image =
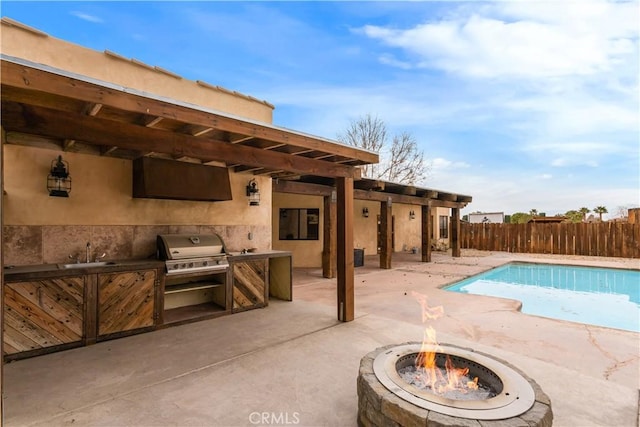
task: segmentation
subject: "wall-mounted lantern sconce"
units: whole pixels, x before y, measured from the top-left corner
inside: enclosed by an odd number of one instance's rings
[[[369,216],[369,211],[367,207],[364,207],[362,210],[362,215],[364,218],[368,218]]]
[[[259,206],[260,202],[260,193],[255,179],[251,179],[246,187],[246,195],[249,199],[249,206]]]
[[[409,217],[411,220],[415,219],[415,211],[411,210],[409,213]]]
[[[50,172],[47,178],[47,189],[49,192],[49,196],[56,197],[69,197],[69,193],[71,190],[71,178],[69,174],[69,165],[67,161],[62,160],[62,156],[59,156],[51,162],[51,167]]]

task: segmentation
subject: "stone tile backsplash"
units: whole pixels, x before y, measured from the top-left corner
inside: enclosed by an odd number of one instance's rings
[[[238,251],[242,249],[255,248],[262,250],[271,249],[271,227],[265,226],[186,225],[163,225],[107,226],[103,225],[87,226],[18,226],[6,225],[3,230],[4,234],[3,256],[5,265],[26,265],[70,262],[69,256],[85,261],[87,243],[91,244],[90,253],[91,260],[105,252],[104,260],[143,259],[156,257],[156,238],[157,234],[176,233],[215,233],[220,235],[225,242],[227,251]]]
[[[3,256],[5,265],[20,265],[39,264],[43,263],[43,226],[4,226],[4,238]]]

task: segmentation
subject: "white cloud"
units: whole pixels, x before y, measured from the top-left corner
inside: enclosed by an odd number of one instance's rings
[[[472,123],[477,130],[499,129],[508,133],[517,151],[523,153],[538,164],[557,167],[584,166],[595,168],[615,156],[638,157],[638,141],[640,116],[638,76],[640,72],[638,48],[640,25],[638,19],[639,3],[593,0],[564,2],[504,1],[484,3],[467,3],[448,9],[446,15],[406,28],[376,25],[363,26],[360,32],[388,47],[385,54],[403,58],[400,62],[406,70],[408,63],[427,72],[435,70],[455,78],[466,97],[468,108],[456,110],[460,127]],[[456,104],[444,102],[447,109]],[[389,65],[395,65],[395,61],[385,61]]]
[[[610,145],[600,142],[582,142],[562,143],[562,144],[555,142],[537,142],[529,145],[525,150],[557,153],[561,153],[571,155],[578,155],[585,152],[591,152],[602,153],[610,150]]]
[[[103,23],[104,21],[100,17],[82,12],[78,11],[71,11],[71,14],[83,20],[94,23]]]
[[[465,169],[471,167],[471,165],[465,162],[461,161],[452,161],[439,157],[431,160],[431,166],[434,171],[437,170],[439,171],[444,170],[461,169]]]
[[[287,126],[330,137],[367,112],[377,114],[390,126],[401,129],[411,127],[419,141],[426,141],[425,151],[431,162],[431,174],[423,186],[471,195],[473,200],[468,209],[485,211],[526,212],[534,208],[551,215],[584,206],[606,205],[611,212],[618,205],[638,203],[638,125],[640,116],[638,102],[638,3],[509,1],[505,2],[467,2],[446,4],[446,16],[404,28],[378,25],[362,27],[358,33],[380,43],[376,49],[367,48],[388,72],[384,80],[356,79],[347,83],[317,83],[321,79],[268,86],[257,95],[276,104],[276,123],[282,107],[297,113]],[[371,77],[378,72],[372,66]]]
[[[562,157],[560,158],[556,158],[551,161],[550,166],[556,167],[581,166],[579,165],[587,166],[595,168],[599,165],[597,161],[582,158],[570,157],[572,158]]]
[[[379,57],[379,61],[383,64],[390,65],[399,68],[407,70],[412,68],[411,64],[410,63],[405,61],[401,61],[393,57],[392,55],[388,54],[384,54]]]
[[[543,131],[557,135],[564,135],[587,134],[604,129],[608,131],[637,131],[640,118],[637,98],[631,93],[625,97],[621,96],[617,99],[607,100],[599,99],[600,94],[583,90],[573,91],[570,87],[558,95],[539,92],[535,95],[511,100],[506,103],[505,107],[524,115],[529,114],[531,119],[540,114],[545,114],[542,128],[540,120],[532,120],[533,128],[538,131]]]
[[[414,64],[419,67],[435,68],[467,77],[486,78],[506,77],[527,78],[575,76],[591,75],[610,70],[637,57],[637,20],[637,4],[628,3],[588,2],[549,2],[545,5],[516,2],[497,2],[488,7],[462,8],[457,15],[439,21],[429,22],[406,29],[396,29],[370,25],[365,26],[360,30],[371,38],[380,40],[389,46],[399,48],[415,56]]]

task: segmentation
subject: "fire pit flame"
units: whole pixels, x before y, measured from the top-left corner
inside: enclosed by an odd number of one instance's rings
[[[410,384],[427,390],[435,394],[443,395],[452,391],[465,394],[472,390],[478,390],[478,377],[470,378],[466,375],[470,372],[468,367],[459,368],[454,365],[449,355],[446,355],[444,370],[436,365],[436,355],[441,349],[437,341],[435,329],[431,326],[427,326],[425,330],[421,350],[414,361],[416,369],[409,373],[407,369],[400,373],[402,378]],[[422,322],[425,323],[430,320],[436,320],[444,315],[444,306],[429,306],[427,296],[413,291],[412,296],[418,301],[422,310]]]

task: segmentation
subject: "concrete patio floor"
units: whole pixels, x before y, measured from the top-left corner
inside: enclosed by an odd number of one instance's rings
[[[447,292],[438,287],[513,260],[629,268],[640,268],[639,260],[533,255],[463,251],[461,259],[434,252],[432,263],[419,263],[420,255],[394,254],[393,270],[378,270],[376,257],[366,257],[365,267],[356,268],[356,320],[348,323],[337,322],[335,280],[321,278],[320,269],[296,269],[294,275],[294,302],[271,300],[269,307],[6,364],[4,368],[4,421],[7,426],[93,425],[98,426],[237,426],[264,425],[355,426],[357,409],[356,380],[360,359],[375,348],[389,344],[421,340],[424,329],[412,290],[428,295],[430,305],[444,305],[445,317],[433,322],[440,342],[465,346],[505,359],[535,379],[552,401],[555,426],[638,426],[640,334],[520,314],[516,301]]]

